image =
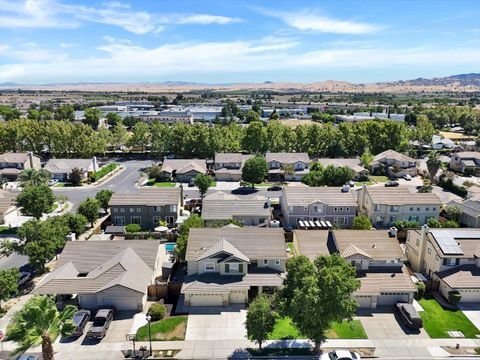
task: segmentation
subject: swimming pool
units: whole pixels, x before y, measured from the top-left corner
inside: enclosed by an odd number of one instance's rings
[[[176,246],[176,244],[174,243],[166,243],[165,246],[166,252],[170,253],[174,251],[174,249]]]

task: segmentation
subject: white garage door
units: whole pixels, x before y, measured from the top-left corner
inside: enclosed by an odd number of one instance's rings
[[[461,302],[480,302],[480,290],[473,289],[471,290],[464,290],[460,291],[461,297],[462,295]]]
[[[246,293],[243,291],[231,291],[229,296],[229,300],[231,304],[241,304],[245,303],[246,297]]]
[[[223,304],[222,296],[219,294],[195,294],[190,297],[191,306],[222,306]]]
[[[103,306],[114,306],[117,311],[124,310],[138,310],[137,301],[138,300],[134,297],[118,297],[114,298],[104,298],[102,302]]]
[[[366,296],[358,297],[358,296],[354,298],[357,300],[360,309],[361,308],[371,308],[372,299],[370,296]]]
[[[393,305],[397,302],[408,302],[409,297],[408,293],[399,293],[393,294],[387,293],[383,293],[378,297],[377,304],[378,305]]]

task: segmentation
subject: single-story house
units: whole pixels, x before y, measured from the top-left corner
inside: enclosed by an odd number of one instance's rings
[[[153,240],[120,240],[116,241],[76,241],[68,242],[59,257],[54,270],[41,280],[34,290],[33,294],[56,295],[59,302],[66,296],[77,296],[78,307],[85,309],[98,309],[104,307],[113,307],[117,310],[142,311],[146,303],[148,288],[161,273],[161,263],[159,267],[159,241]]]
[[[336,167],[347,167],[351,169],[354,173],[354,180],[362,180],[368,178],[369,172],[366,168],[364,168],[361,162],[358,158],[320,158],[316,160],[324,167],[329,166],[327,165],[332,165]]]
[[[12,181],[16,180],[19,174],[24,170],[32,168],[35,169],[41,169],[41,161],[39,157],[34,155],[31,151],[27,153],[6,153],[0,154],[0,175],[7,179]]]
[[[86,178],[92,173],[98,170],[98,166],[96,158],[91,159],[50,159],[46,164],[44,168],[52,174],[52,178],[61,181],[69,181],[72,173],[73,169],[77,168],[82,171],[82,179]]]
[[[455,206],[460,209],[462,213],[459,217],[459,223],[464,226],[472,228],[480,228],[480,197],[474,197],[460,201],[455,200],[449,203],[449,206]]]
[[[206,159],[169,159],[165,158],[162,165],[162,171],[161,178],[165,180],[175,180],[179,182],[189,182],[193,179],[199,174],[206,174],[207,170]]]

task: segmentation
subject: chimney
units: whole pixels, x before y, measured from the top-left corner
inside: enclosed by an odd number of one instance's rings
[[[32,153],[31,151],[27,153],[30,167],[31,168],[33,169],[34,168],[33,159],[33,151]]]
[[[98,164],[96,156],[94,156],[92,160],[93,164],[93,173],[96,173],[98,170]]]

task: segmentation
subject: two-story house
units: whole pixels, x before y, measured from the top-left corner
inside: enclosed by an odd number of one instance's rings
[[[207,226],[222,221],[235,220],[240,222],[243,226],[264,226],[269,227],[272,216],[272,209],[270,200],[262,196],[252,197],[246,198],[237,196],[233,194],[219,191],[206,196],[203,200],[202,211],[202,216]]]
[[[240,181],[242,177],[242,170],[243,166],[246,161],[254,156],[254,155],[238,153],[215,153],[215,163],[214,161],[215,175],[217,181]]]
[[[357,200],[359,213],[367,216],[375,227],[380,228],[389,227],[396,221],[406,220],[409,221],[416,221],[422,225],[428,222],[430,218],[438,218],[442,204],[442,202],[435,193],[416,193],[412,192],[406,187],[386,187],[364,186],[358,192]]]
[[[383,152],[376,155],[370,165],[372,173],[378,172],[379,168],[383,167],[387,175],[391,177],[395,177],[399,178],[405,175],[416,176],[418,172],[418,161],[406,155],[397,152],[393,150],[387,150]]]
[[[16,180],[20,172],[24,170],[32,168],[35,169],[41,169],[41,162],[39,157],[34,155],[31,151],[27,153],[6,153],[0,154],[0,175],[10,180]]]
[[[244,304],[252,297],[264,291],[273,291],[282,287],[283,283],[287,257],[284,234],[283,230],[278,228],[238,228],[225,227],[221,228],[194,228],[190,229],[186,251],[187,275],[182,286],[181,293],[184,297],[184,306],[227,306],[231,304]]]
[[[268,167],[268,177],[270,181],[300,181],[304,175],[309,172],[309,166],[311,161],[309,155],[306,153],[277,153],[267,152],[265,157]]]
[[[174,224],[181,213],[183,205],[183,192],[181,187],[173,188],[154,188],[142,189],[135,193],[122,194],[120,193],[114,193],[110,199],[109,206],[113,225],[117,225],[121,226],[131,224],[139,224],[145,230],[152,230],[159,226],[159,221],[165,221],[169,224]]]
[[[361,281],[361,286],[353,295],[361,308],[375,308],[380,305],[391,305],[397,302],[412,302],[416,289],[404,265],[406,259],[398,242],[388,231],[340,230],[331,230],[327,231],[317,230],[294,230],[294,255],[304,255],[312,260],[321,255],[329,255],[333,253],[339,253],[342,258],[357,268],[357,279]]]
[[[283,215],[284,227],[289,228],[298,228],[298,221],[327,221],[339,227],[349,228],[352,224],[353,220],[357,213],[357,203],[352,192],[342,192],[342,188],[330,187],[284,187],[280,200],[281,210]]]
[[[164,180],[175,180],[179,182],[189,182],[195,178],[199,174],[207,174],[207,165],[205,159],[169,159],[165,158],[163,162],[162,167],[161,178]]]
[[[460,152],[452,155],[450,162],[450,169],[471,175],[480,176],[480,152]]]
[[[480,302],[480,228],[470,229],[430,229],[425,225],[421,230],[409,230],[407,234],[406,249],[406,254],[413,270],[424,274],[433,280],[433,287],[437,289],[447,300],[449,291],[458,291],[461,296],[461,302]]]

